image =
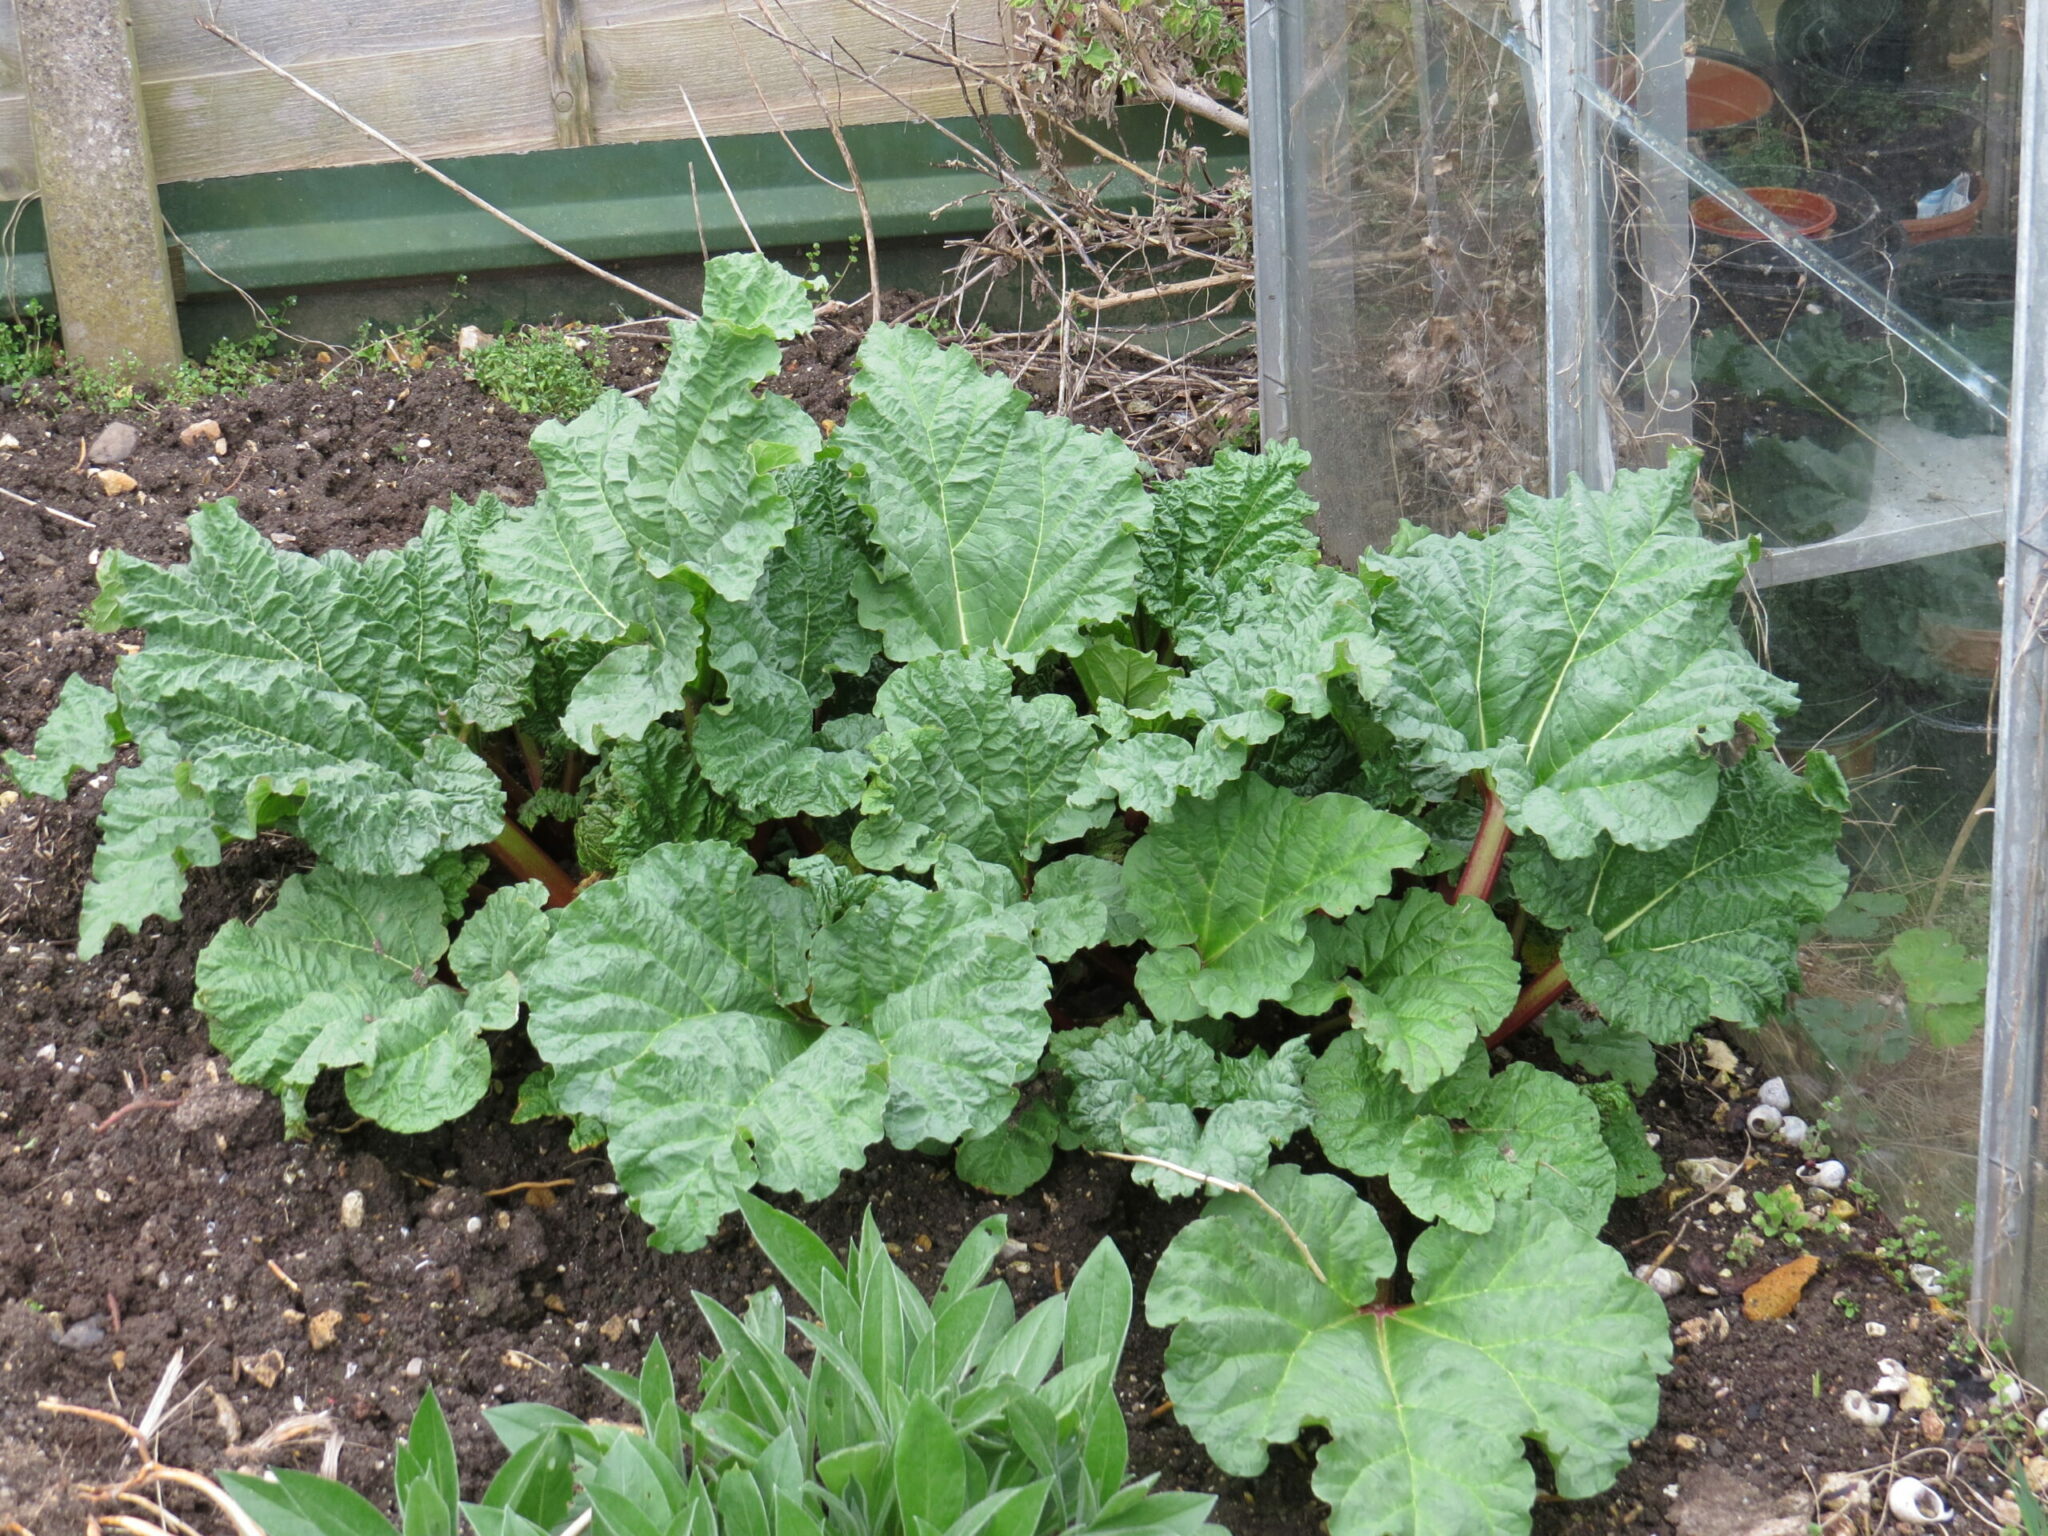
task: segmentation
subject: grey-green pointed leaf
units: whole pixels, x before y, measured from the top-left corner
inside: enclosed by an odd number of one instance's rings
[[[1420,857],[1427,844],[1421,829],[1349,796],[1331,793],[1303,801],[1249,773],[1225,785],[1214,800],[1185,803],[1169,821],[1148,831],[1131,849],[1124,863],[1126,902],[1155,949],[1138,964],[1138,988],[1156,1017],[1173,1020],[1210,1015],[1249,1015],[1263,1000],[1285,998],[1313,960],[1305,922],[1313,910],[1341,918],[1389,891],[1393,872]]]
[[[1523,1441],[1536,1439],[1549,1455],[1559,1493],[1582,1498],[1608,1485],[1657,1416],[1657,1377],[1670,1363],[1662,1303],[1629,1275],[1619,1256],[1536,1202],[1514,1207],[1481,1237],[1438,1226],[1422,1234],[1407,1255],[1414,1300],[1400,1308],[1376,1308],[1376,1282],[1394,1271],[1394,1251],[1375,1215],[1341,1180],[1282,1167],[1269,1170],[1257,1188],[1307,1246],[1328,1280],[1318,1281],[1277,1221],[1245,1196],[1220,1197],[1163,1254],[1146,1301],[1149,1321],[1173,1329],[1165,1383],[1179,1415],[1226,1473],[1247,1477],[1265,1470],[1270,1445],[1292,1443],[1309,1424],[1329,1429],[1312,1486],[1331,1507],[1331,1536],[1522,1536],[1537,1489]]]
[[[434,980],[448,943],[440,891],[426,876],[384,877],[350,874],[325,865],[285,881],[274,906],[252,923],[223,927],[199,958],[196,997],[209,1019],[212,1043],[227,1056],[236,1078],[278,1091],[286,1100],[288,1123],[301,1117],[304,1093],[324,1068],[353,1067],[349,1085],[354,1106],[397,1132],[419,1132],[459,1115],[479,1100],[488,1083],[488,1057],[476,1035],[516,1023],[519,986],[508,976],[486,979],[466,995]]]
[[[698,766],[708,784],[739,809],[762,820],[806,813],[826,817],[850,809],[859,799],[872,759],[863,751],[834,749],[826,736],[812,729],[813,704],[800,681],[746,658],[746,647],[736,647],[722,663],[731,696],[727,704],[700,713],[692,742]]]
[[[1161,483],[1153,495],[1153,524],[1141,537],[1143,565],[1138,591],[1148,613],[1178,633],[1182,627],[1214,628],[1229,594],[1285,565],[1310,566],[1318,560],[1318,543],[1306,524],[1317,508],[1298,488],[1309,456],[1292,441],[1272,444],[1253,456],[1228,447],[1219,448],[1211,465],[1190,470],[1179,479]]]
[[[1796,954],[1800,927],[1826,917],[1846,890],[1847,873],[1835,852],[1847,798],[1837,770],[1823,756],[1812,755],[1806,778],[1794,774],[1767,753],[1753,753],[1719,778],[1721,796],[1703,826],[1665,849],[1649,853],[1605,843],[1585,859],[1561,860],[1539,848],[1528,848],[1512,864],[1516,893],[1534,917],[1567,935],[1560,958],[1576,991],[1611,1023],[1640,1033],[1659,1043],[1678,1043],[1713,1018],[1756,1026],[1798,985]]]
[[[1004,379],[984,374],[964,349],[943,348],[923,330],[884,325],[870,330],[861,350],[855,402],[834,444],[865,477],[860,492],[884,558],[881,570],[861,587],[862,621],[884,634],[884,650],[899,662],[949,650],[985,650],[1029,669],[1049,649],[1072,655],[1085,646],[1080,627],[1128,613],[1140,562],[1136,536],[1151,520],[1135,457],[1117,440],[1029,410],[1027,398]]]
[[[1108,819],[1109,808],[1077,809],[1069,800],[1084,781],[1098,739],[1093,725],[1077,716],[1071,700],[1054,692],[1023,700],[1013,694],[1010,666],[990,655],[948,655],[912,662],[890,676],[878,693],[874,712],[887,729],[869,745],[876,765],[861,800],[863,819],[852,835],[853,854],[869,867],[927,870],[941,847],[960,846],[981,859],[1020,870],[1036,859],[1047,844],[1075,838]]]
[[[1375,565],[1395,580],[1378,601],[1377,624],[1397,655],[1392,682],[1380,701],[1382,719],[1421,762],[1460,773],[1484,770],[1507,806],[1510,827],[1539,834],[1561,859],[1587,856],[1602,835],[1640,849],[1666,846],[1697,828],[1715,803],[1716,762],[1704,747],[1730,740],[1745,721],[1760,730],[1796,705],[1796,691],[1762,670],[1741,646],[1728,620],[1728,604],[1755,545],[1709,541],[1690,512],[1696,454],[1678,453],[1667,470],[1623,471],[1611,493],[1592,493],[1576,482],[1561,500],[1511,494],[1509,522],[1484,538],[1427,536]]]
[[[1317,963],[1288,1002],[1296,1011],[1319,1013],[1341,994],[1351,999],[1351,1020],[1414,1091],[1420,1091],[1459,1069],[1476,1039],[1496,1028],[1512,1009],[1520,991],[1520,971],[1509,932],[1484,902],[1469,897],[1453,907],[1430,890],[1416,889],[1397,902],[1383,901],[1335,926],[1315,919]]]
[[[111,759],[118,741],[118,702],[110,691],[89,682],[81,673],[67,678],[57,704],[37,734],[34,756],[8,750],[0,758],[23,793],[58,800],[66,799],[70,777],[76,772],[97,770]]]
[[[1016,1101],[1015,1087],[1036,1069],[1051,1028],[1044,1007],[1051,979],[1008,912],[966,892],[930,890],[892,879],[873,886],[856,906],[821,931],[812,947],[812,1009],[828,1023],[861,1028],[879,1040],[888,1059],[887,1135],[900,1148],[995,1131]]]

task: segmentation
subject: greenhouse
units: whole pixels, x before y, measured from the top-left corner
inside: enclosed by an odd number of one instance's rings
[[[504,0],[359,9],[258,0],[0,0],[0,1536],[1293,1536],[1861,1536],[1931,1529],[2048,1536],[2048,1059],[2048,533],[2048,4],[1955,0]]]

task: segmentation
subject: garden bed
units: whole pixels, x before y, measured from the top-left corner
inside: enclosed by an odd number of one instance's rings
[[[734,1219],[698,1254],[658,1255],[624,1207],[603,1152],[572,1154],[559,1122],[511,1125],[512,1089],[534,1061],[523,1042],[498,1037],[491,1094],[460,1122],[404,1138],[358,1122],[337,1090],[313,1095],[311,1143],[286,1143],[276,1101],[230,1080],[192,1003],[194,957],[221,924],[263,911],[305,850],[279,836],[231,846],[218,869],[195,873],[182,922],[119,935],[90,963],[72,954],[101,788],[93,783],[64,804],[12,799],[0,815],[0,1508],[38,1536],[79,1526],[68,1484],[115,1477],[123,1446],[103,1426],[38,1410],[39,1398],[137,1414],[176,1350],[193,1397],[160,1438],[164,1461],[211,1470],[293,1413],[328,1412],[340,1430],[340,1476],[388,1504],[392,1441],[431,1382],[477,1487],[496,1461],[479,1409],[525,1398],[606,1414],[609,1396],[580,1366],[634,1368],[655,1334],[685,1363],[712,1348],[691,1291],[735,1305],[770,1280],[769,1266]],[[1964,1425],[1985,1394],[1973,1361],[1950,1353],[1956,1324],[1873,1255],[1892,1233],[1880,1214],[1860,1208],[1843,1234],[1809,1239],[1824,1267],[1789,1320],[1745,1320],[1738,1292],[1795,1251],[1777,1238],[1730,1262],[1726,1245],[1754,1225],[1755,1195],[1790,1181],[1796,1155],[1749,1141],[1740,1117],[1758,1073],[1733,1079],[1684,1050],[1665,1052],[1643,1110],[1664,1159],[1753,1156],[1744,1208],[1677,1182],[1617,1205],[1605,1235],[1637,1264],[1660,1256],[1687,1281],[1669,1307],[1681,1343],[1658,1425],[1613,1490],[1585,1503],[1540,1502],[1536,1522],[1545,1532],[1668,1531],[1704,1536],[1811,1513],[1809,1473],[1954,1465],[1949,1496],[2000,1491],[1990,1441]],[[281,380],[240,399],[135,416],[143,441],[121,466],[138,490],[109,499],[83,473],[84,446],[106,419],[82,410],[0,409],[0,485],[96,527],[11,502],[0,511],[6,594],[0,612],[0,743],[24,750],[71,672],[104,682],[125,640],[80,628],[99,552],[115,547],[160,563],[185,557],[184,513],[226,493],[273,542],[311,554],[397,547],[450,495],[530,500],[541,478],[525,442],[533,420],[495,402],[449,366],[416,372]],[[1013,1242],[999,1264],[1021,1304],[1058,1291],[1104,1235],[1116,1239],[1142,1292],[1159,1253],[1195,1210],[1134,1187],[1121,1166],[1066,1152],[1044,1183],[1012,1201],[988,1199],[954,1179],[949,1161],[881,1149],[804,1217],[836,1247],[870,1204],[910,1275],[929,1289],[961,1236],[986,1214],[1005,1212]],[[1241,1536],[1315,1530],[1324,1510],[1309,1492],[1309,1458],[1281,1448],[1259,1479],[1224,1477],[1174,1418],[1160,1384],[1165,1334],[1139,1325],[1117,1380],[1136,1472],[1219,1495],[1217,1519]],[[1840,1393],[1867,1387],[1880,1357],[1897,1357],[1944,1392],[1938,1425],[1916,1419],[1873,1434],[1842,1417]],[[823,419],[842,418],[856,327],[835,324],[793,346],[779,387]],[[636,388],[660,370],[656,343],[618,340],[609,363],[611,383]],[[178,440],[202,416],[218,421],[226,454]]]

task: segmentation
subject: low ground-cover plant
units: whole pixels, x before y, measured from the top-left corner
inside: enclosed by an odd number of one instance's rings
[[[668,1356],[657,1339],[637,1376],[592,1368],[635,1412],[638,1430],[527,1403],[485,1411],[508,1456],[478,1503],[462,1503],[454,1445],[433,1393],[426,1394],[394,1462],[402,1536],[455,1536],[458,1518],[479,1536],[556,1536],[585,1529],[609,1536],[1092,1536],[1189,1536],[1209,1530],[1210,1496],[1152,1490],[1153,1479],[1128,1480],[1126,1425],[1113,1389],[1133,1307],[1130,1275],[1114,1245],[1104,1239],[1067,1289],[1018,1317],[1008,1289],[987,1275],[1006,1238],[1004,1219],[991,1217],[964,1237],[929,1304],[891,1259],[870,1215],[843,1263],[797,1219],[744,1196],[746,1224],[809,1315],[792,1319],[780,1290],[756,1293],[742,1317],[702,1294],[695,1299],[720,1348],[716,1359],[700,1362],[696,1408],[682,1409]],[[220,1481],[270,1536],[388,1536],[392,1528],[361,1495],[323,1478],[285,1471],[267,1478],[223,1472]],[[792,1357],[790,1329],[803,1336],[808,1365]]]
[[[177,909],[184,869],[269,826],[293,830],[320,860],[251,925],[226,928],[201,958],[197,993],[237,1074],[283,1093],[296,1123],[317,1074],[341,1068],[355,1109],[406,1130],[459,1115],[488,1090],[488,1033],[524,1023],[547,1068],[523,1085],[521,1115],[569,1115],[578,1143],[602,1141],[658,1245],[696,1247],[755,1185],[821,1198],[878,1143],[958,1154],[962,1175],[1005,1194],[1031,1183],[1062,1144],[1128,1157],[1163,1196],[1243,1185],[1175,1241],[1152,1294],[1181,1414],[1224,1466],[1248,1472],[1308,1422],[1331,1430],[1317,1480],[1344,1533],[1520,1530],[1531,1494],[1521,1437],[1540,1438],[1567,1493],[1601,1487],[1651,1421],[1668,1347],[1658,1302],[1596,1238],[1612,1201],[1660,1180],[1632,1104],[1652,1043],[1680,1042],[1709,1020],[1757,1024],[1795,980],[1795,943],[1841,899],[1841,776],[1819,752],[1796,775],[1768,752],[1773,719],[1797,700],[1738,644],[1728,606],[1755,545],[1710,543],[1692,515],[1693,458],[1552,501],[1520,494],[1485,538],[1405,532],[1357,575],[1318,564],[1291,444],[1150,484],[1121,443],[1030,411],[1022,394],[920,331],[878,326],[862,346],[852,409],[828,445],[800,410],[757,389],[811,318],[801,283],[751,256],[711,264],[702,321],[676,327],[672,363],[646,406],[616,394],[534,433],[548,488],[530,508],[454,505],[401,552],[317,561],[274,549],[223,506],[195,512],[189,566],[107,559],[95,622],[146,631],[107,691],[75,680],[16,778],[44,794],[134,742],[109,794],[80,948]],[[1387,1189],[1379,1215],[1340,1180],[1268,1165],[1304,1129],[1332,1165]],[[1590,1084],[1491,1052],[1537,1021]],[[1264,1280],[1239,1294],[1194,1280],[1220,1249],[1258,1255]]]

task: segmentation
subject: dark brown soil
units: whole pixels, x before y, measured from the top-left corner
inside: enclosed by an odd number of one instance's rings
[[[89,783],[69,805],[0,801],[0,1516],[42,1536],[83,1527],[71,1484],[118,1479],[126,1447],[104,1426],[39,1410],[40,1398],[138,1415],[174,1354],[184,1357],[181,1399],[159,1441],[163,1460],[203,1469],[236,1464],[248,1443],[296,1412],[331,1412],[345,1436],[340,1475],[384,1503],[393,1439],[430,1383],[446,1408],[474,1490],[496,1462],[480,1409],[520,1398],[606,1413],[606,1395],[581,1365],[632,1367],[657,1332],[683,1362],[710,1347],[689,1293],[736,1303],[772,1277],[736,1222],[700,1254],[658,1255],[613,1192],[603,1155],[570,1153],[558,1126],[507,1123],[521,1046],[503,1045],[498,1089],[461,1124],[414,1139],[351,1126],[338,1098],[314,1099],[315,1140],[287,1145],[275,1103],[228,1080],[191,1003],[193,959],[220,923],[252,915],[303,860],[289,840],[242,845],[192,880],[183,923],[114,936],[101,958],[80,965],[71,950],[100,789]],[[492,402],[451,367],[418,373],[277,381],[243,400],[130,417],[143,442],[123,466],[140,490],[104,497],[78,464],[102,417],[4,407],[0,427],[21,445],[0,457],[0,486],[95,523],[88,529],[12,501],[0,506],[0,744],[25,748],[71,671],[103,680],[124,639],[80,628],[98,552],[115,546],[161,562],[183,557],[183,513],[224,493],[278,541],[313,554],[399,544],[436,502],[489,489],[527,500],[540,478],[524,443],[532,421]],[[1882,1269],[1847,1250],[1874,1244],[1883,1220],[1863,1214],[1788,1322],[1745,1322],[1733,1292],[1785,1252],[1772,1246],[1731,1280],[1717,1251],[1745,1219],[1663,1191],[1619,1207],[1610,1235],[1638,1263],[1679,1235],[1673,1263],[1723,1294],[1686,1293],[1671,1302],[1675,1326],[1718,1312],[1730,1328],[1680,1352],[1659,1426],[1613,1492],[1587,1504],[1539,1509],[1544,1533],[1667,1530],[1671,1496],[1711,1465],[1742,1476],[1767,1499],[1808,1488],[1806,1474],[1883,1462],[1893,1446],[1842,1419],[1836,1401],[1889,1354],[1943,1383],[1950,1326]],[[806,1218],[840,1243],[870,1202],[913,1276],[929,1285],[968,1226],[999,1210],[1024,1248],[1004,1262],[1021,1304],[1051,1294],[1105,1236],[1119,1243],[1140,1284],[1191,1206],[1164,1206],[1106,1165],[1065,1158],[1042,1188],[1010,1203],[978,1197],[937,1161],[885,1152]],[[1284,1448],[1252,1483],[1218,1475],[1163,1403],[1161,1335],[1139,1326],[1120,1381],[1137,1470],[1220,1495],[1219,1517],[1240,1536],[1278,1536],[1320,1528],[1307,1459]],[[1743,1155],[1716,1092],[1673,1057],[1649,1104],[1668,1155]],[[794,348],[781,386],[823,418],[841,414],[853,332],[832,329]],[[613,347],[611,381],[634,388],[659,369],[659,343],[622,340]],[[179,429],[204,415],[219,420],[228,454],[179,446]],[[1785,1155],[1767,1153],[1742,1183],[1768,1189],[1790,1175]],[[342,1219],[348,1192],[361,1193],[360,1225]],[[1961,1415],[1947,1412],[1943,1444],[1957,1445]]]

